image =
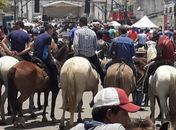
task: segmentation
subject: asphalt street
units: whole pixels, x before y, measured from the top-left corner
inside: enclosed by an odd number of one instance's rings
[[[59,124],[62,113],[62,108],[61,110],[62,103],[61,90],[58,95],[57,100],[55,111],[55,116],[58,120],[59,121],[55,124],[52,123],[50,117],[51,99],[51,94],[50,92],[49,101],[49,105],[47,108],[47,116],[48,122],[42,122],[42,110],[38,111],[40,110],[35,109],[35,113],[37,116],[37,118],[31,118],[29,113],[28,112],[29,100],[25,101],[23,105],[23,111],[26,123],[25,125],[25,129],[32,130],[59,130]],[[90,120],[91,118],[91,110],[92,110],[89,105],[90,102],[92,98],[92,93],[90,92],[85,92],[83,96],[83,101],[82,118],[85,120]],[[133,118],[139,118],[143,119],[150,115],[150,108],[148,107],[142,107],[146,110],[145,111],[141,111],[134,113],[130,113],[130,117]],[[12,119],[11,117],[6,115],[6,125],[4,125],[0,124],[0,130],[18,130],[21,128],[14,128],[14,127],[12,123]],[[68,121],[70,113],[66,112],[66,120]],[[75,113],[74,122],[76,122],[77,118],[77,113]],[[35,93],[35,106],[37,103],[37,96]],[[5,110],[7,113],[7,101],[5,104]],[[158,108],[156,105],[156,114],[158,114]],[[43,102],[43,93],[42,95],[42,104]],[[102,87],[99,87],[99,89],[102,89]],[[158,121],[155,123],[159,123]],[[130,98],[131,100],[131,95]]]

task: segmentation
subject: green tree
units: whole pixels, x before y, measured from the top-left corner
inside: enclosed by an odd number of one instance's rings
[[[0,0],[0,9],[4,9],[6,6],[7,0]]]

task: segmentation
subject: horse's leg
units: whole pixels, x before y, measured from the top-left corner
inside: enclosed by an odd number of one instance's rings
[[[32,94],[32,90],[30,91],[31,90],[27,91],[29,93],[25,93],[21,92],[21,94],[17,100],[17,109],[19,118],[19,122],[22,127],[24,127],[25,123],[25,122],[22,112],[22,106],[23,102],[27,100]]]
[[[8,115],[12,115],[12,111],[9,101],[10,103],[9,99],[10,98],[7,99],[8,101],[7,111],[8,109]]]
[[[161,100],[159,100],[160,102],[161,108],[160,106],[161,114],[161,123],[164,123],[165,117],[166,115],[166,119],[170,118],[168,117],[169,113],[169,110],[167,104],[167,98],[165,96],[161,95],[160,94],[158,98]]]
[[[34,94],[32,94],[29,99],[29,110],[32,118],[33,116],[34,118],[37,117],[35,113],[33,111],[34,106],[35,108],[34,103]]]
[[[52,97],[51,110],[51,115],[50,116],[52,120],[52,122],[56,122],[55,113],[54,115],[56,101],[57,96],[59,92],[59,88],[52,90]]]
[[[9,102],[8,100],[9,105],[12,109],[12,114],[13,122],[15,127],[18,125],[18,121],[16,120],[17,110],[17,96],[18,92],[15,88],[11,88],[10,90],[9,88],[8,95]]]
[[[158,103],[159,109],[160,110],[159,115],[155,118],[157,119],[161,119],[162,117],[161,110],[161,106],[160,101],[158,97],[156,97]]]
[[[78,105],[78,117],[77,122],[80,122],[78,123],[82,122],[81,113],[82,108],[83,104],[83,100],[81,100]]]
[[[89,105],[91,106],[89,107],[93,107],[94,103],[94,100],[93,100],[98,91],[98,87],[97,87],[92,91],[93,97],[93,98]]]
[[[81,110],[83,102],[82,101],[83,92],[80,92],[80,93],[76,95],[76,101],[77,102],[73,103],[72,108],[69,109],[71,114],[70,115],[70,120],[69,125],[72,126],[73,126],[74,122],[74,114],[75,108],[78,106],[76,105],[80,105],[78,108],[78,119],[76,120],[81,121],[82,121],[81,114]]]
[[[151,115],[150,116],[153,122],[155,122],[155,99],[154,95],[150,95],[149,98],[150,98],[151,106],[150,107],[151,111]]]
[[[42,121],[45,122],[47,121],[46,114],[46,108],[48,104],[48,99],[49,91],[45,91],[47,92],[44,92],[44,107],[42,115],[43,117]]]
[[[3,94],[2,95],[1,97],[0,95],[1,99],[1,104],[0,102],[1,106],[1,116],[3,123],[5,120],[4,107],[5,102],[7,97],[7,88],[5,86],[5,90]],[[1,89],[0,88],[0,90],[1,90]],[[1,93],[1,92],[0,91],[0,93]]]
[[[41,95],[41,92],[36,93],[38,94],[37,101],[38,109],[41,110],[42,109],[41,100],[40,102],[41,97],[40,99]]]
[[[148,106],[148,103],[149,99],[148,94],[145,94],[144,102],[144,106]]]
[[[64,126],[65,117],[65,113],[67,108],[68,101],[66,96],[66,92],[62,90],[62,95],[63,103],[62,108],[63,106],[63,111],[60,123],[60,128],[61,130],[64,129],[65,124]]]

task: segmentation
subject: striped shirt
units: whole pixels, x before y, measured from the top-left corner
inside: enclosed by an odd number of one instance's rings
[[[96,54],[95,52],[97,48],[97,38],[95,32],[87,27],[88,26],[83,26],[83,27],[75,31],[73,43],[73,46],[75,51],[75,55],[83,55],[87,57],[91,57],[95,55]]]

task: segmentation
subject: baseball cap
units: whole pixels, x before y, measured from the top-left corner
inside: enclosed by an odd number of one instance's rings
[[[116,106],[116,105],[123,109],[124,110],[128,112],[135,112],[139,110],[140,108],[140,107],[130,102],[124,90],[119,88],[111,87],[107,87],[109,88],[105,88],[99,91],[94,98],[94,104],[93,108],[101,107],[106,106]]]

